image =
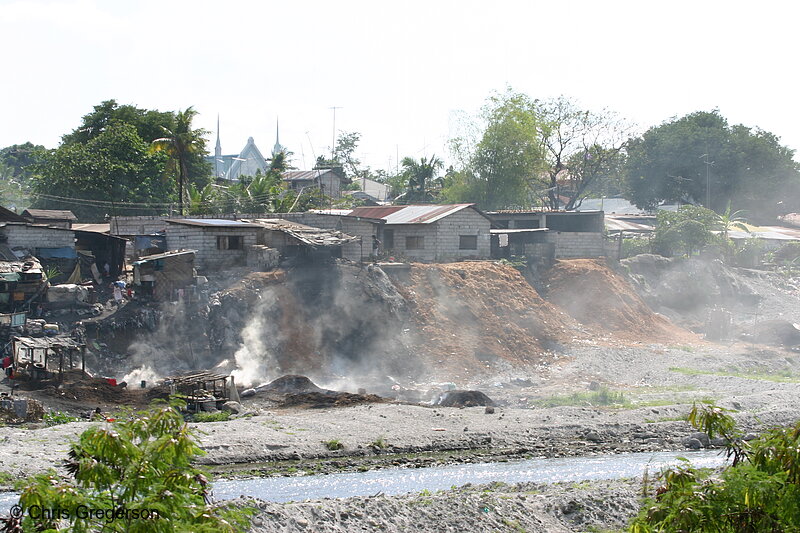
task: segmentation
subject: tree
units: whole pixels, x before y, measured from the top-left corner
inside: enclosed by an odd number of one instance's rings
[[[151,144],[155,152],[162,151],[168,154],[178,176],[178,196],[179,214],[184,215],[184,201],[185,185],[188,181],[190,160],[193,154],[205,153],[205,141],[204,137],[208,132],[202,129],[192,129],[192,121],[198,114],[191,106],[185,110],[176,112],[174,127],[161,126],[164,136],[153,140]]]
[[[715,239],[712,230],[716,229],[719,221],[717,214],[703,207],[686,205],[681,207],[675,212],[663,210],[658,211],[655,233],[651,244],[655,252],[668,257],[678,252],[688,255],[700,250]]]
[[[433,154],[430,158],[423,157],[418,161],[410,157],[405,157],[402,161],[403,173],[406,183],[406,191],[402,196],[397,198],[403,203],[409,204],[416,203],[429,203],[434,202],[438,192],[437,184],[440,180],[435,177],[436,172],[443,167],[443,162]]]
[[[546,151],[548,184],[547,203],[551,209],[563,208],[569,210],[577,206],[591,184],[596,180],[612,172],[619,161],[619,156],[626,144],[630,127],[613,113],[607,110],[597,113],[579,108],[574,102],[564,96],[539,103],[538,108],[541,139]]]
[[[625,173],[626,187],[631,201],[641,208],[652,208],[663,202],[701,204],[720,213],[729,202],[737,209],[747,209],[756,219],[773,222],[775,216],[800,209],[800,167],[793,159],[794,151],[780,145],[778,138],[774,134],[740,125],[730,126],[724,117],[715,109],[710,112],[696,112],[651,128],[640,137],[631,140],[627,148],[628,156]]]
[[[202,471],[193,466],[193,459],[204,453],[181,415],[171,406],[165,405],[124,420],[92,427],[83,432],[78,441],[70,446],[66,467],[69,477],[65,479],[54,471],[32,477],[21,493],[19,502],[23,517],[4,519],[7,532],[19,526],[25,531],[55,530],[61,520],[68,521],[68,529],[58,527],[58,531],[157,532],[189,531],[204,532],[238,532],[245,524],[247,513],[208,506],[208,483]],[[60,510],[56,515],[30,511],[35,509]]]
[[[71,209],[81,221],[103,221],[107,215],[122,214],[152,214],[153,208],[147,206],[152,202],[157,204],[156,212],[164,212],[174,189],[172,182],[164,176],[166,155],[151,152],[148,145],[141,138],[133,125],[113,120],[98,134],[85,143],[62,144],[59,148],[47,152],[42,163],[37,165],[32,187],[35,208]]]
[[[541,187],[545,156],[539,133],[541,127],[536,102],[525,95],[508,89],[505,93],[491,96],[482,111],[482,121],[485,126],[477,142],[472,141],[473,135],[472,131],[450,140],[451,153],[458,167],[448,174],[442,194],[446,200],[453,202],[474,202],[484,209],[495,209],[515,206],[526,207],[530,205],[531,193],[537,186]],[[480,128],[468,125],[473,131]]]

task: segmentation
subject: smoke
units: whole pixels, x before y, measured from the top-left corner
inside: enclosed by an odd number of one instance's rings
[[[262,296],[262,300],[253,311],[251,316],[241,333],[241,343],[234,355],[234,359],[236,367],[232,374],[238,383],[248,387],[265,382],[271,377],[276,377],[281,368],[276,355],[282,337],[275,321],[270,319],[275,316],[276,310],[277,298],[274,290],[267,290]]]
[[[150,365],[145,365],[134,370],[125,375],[121,380],[129,384],[140,383],[141,381],[145,381],[149,383],[155,383],[161,378],[153,369]]]

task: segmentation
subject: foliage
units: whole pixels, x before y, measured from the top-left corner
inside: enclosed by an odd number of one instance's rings
[[[327,441],[323,441],[323,443],[327,449],[332,451],[344,449],[344,446],[339,439],[332,439]]]
[[[800,421],[793,426],[772,429],[753,441],[744,441],[733,419],[721,408],[714,406],[694,406],[688,417],[689,422],[696,428],[705,432],[712,438],[719,436],[726,441],[726,455],[733,459],[730,467],[726,468],[718,478],[712,478],[708,471],[694,469],[688,463],[662,472],[663,487],[658,490],[655,498],[646,500],[641,512],[632,523],[630,531],[637,533],[656,531],[671,532],[691,531],[740,532],[764,532],[797,531],[800,527]]]
[[[374,441],[370,443],[370,447],[382,450],[386,449],[389,445],[387,440],[386,439],[383,435],[381,435]]]
[[[227,411],[217,411],[215,412],[198,412],[192,415],[192,421],[200,423],[209,422],[215,422],[226,421],[230,419],[231,412]]]
[[[515,206],[526,207],[530,205],[531,191],[541,186],[540,176],[544,168],[544,152],[539,134],[541,126],[535,101],[523,94],[508,89],[505,93],[491,96],[482,111],[481,118],[485,126],[479,140],[475,143],[470,132],[450,140],[451,151],[458,167],[448,173],[442,193],[445,200],[451,202],[474,202],[484,209],[495,209]]]
[[[57,530],[62,531],[97,531],[154,532],[193,531],[197,532],[238,531],[244,524],[245,515],[241,512],[209,507],[208,502],[208,482],[202,472],[192,465],[192,459],[203,453],[182,417],[172,406],[164,405],[128,419],[109,424],[96,425],[83,432],[77,441],[70,446],[66,468],[70,477],[63,479],[53,471],[32,477],[20,495],[20,505],[24,510],[34,508],[61,510],[61,515],[53,518],[35,513],[24,513],[21,525],[25,531]],[[102,512],[101,516],[85,515],[84,509],[94,509]],[[7,529],[15,525],[12,518],[7,520]],[[70,524],[67,528],[57,522],[62,519]],[[106,513],[116,513],[110,520]]]
[[[48,152],[33,179],[34,207],[72,210],[80,220],[103,221],[107,215],[120,214],[131,215],[153,213],[132,204],[147,202],[157,202],[162,203],[170,198],[174,189],[171,182],[163,177],[166,159],[163,155],[150,153],[148,146],[137,133],[133,125],[113,120],[100,133],[84,143],[63,144],[58,148]],[[63,198],[74,198],[82,200],[61,200],[53,195]]]
[[[44,414],[43,421],[47,427],[63,424],[79,421],[80,419],[63,412],[57,411],[52,411]]]
[[[729,203],[757,214],[765,220],[773,220],[776,214],[799,210],[800,206],[800,167],[793,159],[794,151],[779,144],[779,138],[768,132],[739,125],[732,126],[716,110],[709,112],[696,112],[651,128],[640,137],[632,139],[627,149],[628,157],[625,174],[625,180],[630,199],[639,207],[652,208],[663,202],[706,204],[708,177],[711,205],[706,207],[720,211]]]
[[[23,144],[17,144],[0,149],[0,204],[6,207],[16,208],[19,213],[29,206],[30,200],[29,196],[34,167],[42,162],[43,155],[46,151],[44,147],[28,142]]]
[[[712,231],[718,224],[718,216],[713,211],[697,206],[686,205],[681,207],[675,212],[663,210],[658,211],[655,233],[651,243],[654,252],[669,257],[677,253],[689,255],[700,250],[707,244],[711,243],[715,237]]]
[[[529,259],[525,256],[519,256],[512,255],[509,259],[503,258],[499,259],[498,262],[503,265],[510,266],[522,272],[526,271],[529,267]]]
[[[538,111],[541,123],[540,133],[546,153],[548,184],[546,204],[553,209],[563,208],[569,210],[577,206],[591,184],[601,180],[612,183],[620,183],[622,165],[624,161],[623,149],[625,148],[630,127],[607,109],[597,113],[579,108],[574,102],[562,96],[539,104]]]
[[[443,167],[443,161],[433,154],[430,158],[422,157],[419,161],[410,157],[403,158],[402,163],[404,179],[406,186],[405,192],[396,198],[396,203],[406,204],[431,203],[436,200],[442,180],[434,175]]]
[[[652,248],[651,245],[650,240],[646,238],[634,237],[632,238],[624,238],[622,244],[622,251],[620,259],[625,258],[632,257],[636,255],[650,253]]]
[[[170,164],[167,168],[178,177],[178,196],[179,214],[184,215],[184,198],[185,186],[189,181],[189,165],[193,154],[205,154],[205,141],[204,137],[208,132],[202,129],[196,129],[192,128],[192,122],[198,113],[191,106],[185,110],[176,112],[174,124],[167,126],[161,126],[163,136],[151,141],[152,150],[156,152],[165,152],[169,157]]]

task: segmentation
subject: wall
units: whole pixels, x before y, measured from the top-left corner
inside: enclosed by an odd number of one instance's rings
[[[365,261],[372,253],[372,235],[380,235],[380,223],[358,217],[353,217],[312,213],[276,213],[268,216],[323,229],[332,229],[340,231],[348,235],[361,238],[363,242],[363,257]],[[354,242],[342,246],[342,257],[354,261],[360,261],[362,257],[362,242]],[[268,218],[266,215],[260,218]]]
[[[188,249],[197,251],[195,263],[196,268],[201,271],[218,270],[238,266],[246,266],[247,248],[256,244],[258,228],[222,228],[191,226],[187,226],[180,224],[168,224],[166,231],[168,250],[175,250]],[[217,236],[243,236],[243,250],[217,250]]]
[[[551,232],[546,233],[548,242],[555,242],[555,258],[586,258],[601,257],[605,256],[603,233],[589,232]]]
[[[459,211],[440,220],[436,224],[438,232],[437,247],[437,261],[470,258],[484,259],[490,257],[490,221],[473,209],[467,208]],[[477,236],[477,250],[459,250],[461,235],[472,235]]]
[[[15,224],[7,223],[2,229],[2,233],[7,237],[7,245],[11,248],[24,248],[30,250],[35,256],[35,250],[41,248],[54,248],[75,247],[75,235],[72,230],[51,228],[43,226],[31,226],[23,224]]]

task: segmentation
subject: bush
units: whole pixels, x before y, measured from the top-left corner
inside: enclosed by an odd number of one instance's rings
[[[642,254],[651,253],[651,245],[649,239],[636,237],[634,238],[624,238],[622,244],[622,250],[620,259],[631,257]]]
[[[657,223],[652,245],[655,252],[668,257],[678,254],[690,255],[696,251],[700,250],[716,238],[712,231],[718,224],[718,215],[709,209],[697,206],[686,205],[681,207],[675,212],[662,210],[657,213]]]
[[[43,419],[44,422],[47,427],[79,421],[80,419],[63,412],[56,411],[54,412],[48,412],[44,414]]]
[[[767,432],[758,439],[748,442],[744,441],[733,419],[717,406],[694,406],[688,418],[694,427],[705,432],[712,438],[718,435],[727,441],[726,452],[732,463],[717,479],[713,478],[710,471],[694,469],[688,463],[665,471],[660,476],[664,483],[654,499],[647,499],[630,529],[633,533],[698,531],[731,532],[776,532],[800,530],[800,421],[793,427],[777,428]]]
[[[328,441],[324,441],[323,443],[327,449],[332,451],[339,450],[344,448],[344,445],[337,439],[333,439]]]
[[[63,478],[54,471],[29,478],[20,496],[21,517],[14,516],[4,519],[6,531],[30,531],[57,530],[61,531],[154,532],[193,531],[197,532],[238,531],[245,525],[249,511],[210,507],[208,482],[202,471],[192,466],[192,460],[203,453],[181,415],[172,406],[164,405],[125,420],[93,426],[82,433],[77,442],[71,444],[66,463],[67,479]],[[59,513],[38,513],[36,509],[56,509]]]
[[[191,416],[194,422],[213,422],[226,421],[230,419],[231,412],[227,411],[218,411],[214,412],[198,412]]]

